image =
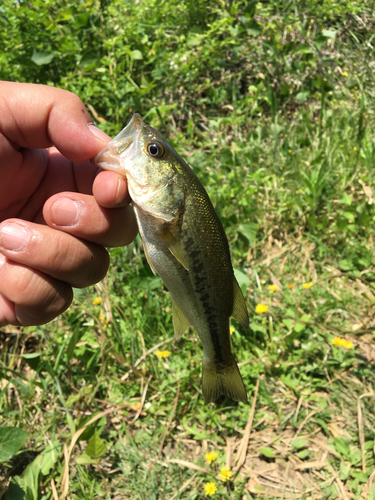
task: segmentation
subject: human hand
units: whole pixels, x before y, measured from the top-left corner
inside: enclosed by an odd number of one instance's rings
[[[90,116],[80,99],[75,95],[63,90],[47,86],[7,82],[0,82],[0,325],[38,325],[48,322],[67,309],[73,298],[72,287],[85,287],[100,281],[106,274],[110,258],[104,247],[122,246],[130,243],[138,232],[128,193],[126,179],[112,172],[98,172],[89,160],[103,148],[110,138],[94,126]]]

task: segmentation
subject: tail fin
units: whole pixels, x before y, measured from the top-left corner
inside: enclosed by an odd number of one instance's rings
[[[202,366],[202,390],[205,402],[206,403],[214,402],[221,394],[225,394],[235,401],[247,402],[247,393],[239,370],[235,360],[232,356],[232,359],[224,364],[218,365],[214,362],[203,359]]]

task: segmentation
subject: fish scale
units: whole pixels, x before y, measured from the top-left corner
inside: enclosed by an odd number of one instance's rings
[[[223,393],[237,401],[247,402],[247,394],[236,362],[231,351],[230,329],[229,320],[232,316],[248,329],[249,319],[244,299],[233,272],[228,244],[223,227],[204,188],[195,174],[158,131],[145,124],[139,115],[135,114],[129,124],[91,161],[103,169],[115,171],[127,177],[128,186],[146,257],[154,274],[159,274],[172,296],[173,324],[177,339],[191,326],[197,331],[203,345],[202,374],[202,390],[205,402],[213,402]]]

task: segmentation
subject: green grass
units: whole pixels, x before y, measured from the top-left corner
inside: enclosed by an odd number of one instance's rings
[[[79,34],[77,12],[53,25],[76,39],[76,45],[56,54],[51,65],[26,65],[6,70],[16,55],[5,50],[2,69],[15,79],[46,82],[78,92],[102,117],[98,124],[113,135],[124,125],[131,108],[148,115],[146,121],[159,128],[193,168],[208,191],[226,230],[237,276],[246,297],[251,323],[250,333],[233,321],[233,348],[249,393],[249,405],[222,398],[215,404],[204,405],[200,387],[202,349],[195,333],[190,330],[179,342],[173,339],[170,296],[148,267],[138,239],[126,249],[111,249],[111,269],[101,284],[76,292],[73,307],[46,327],[6,328],[0,333],[1,365],[0,409],[3,427],[15,427],[28,432],[28,441],[0,466],[0,479],[5,499],[21,498],[18,488],[30,488],[24,500],[88,499],[202,499],[206,482],[214,482],[218,488],[213,498],[375,499],[374,424],[374,315],[375,293],[374,256],[374,128],[375,96],[371,50],[375,12],[370,2],[311,2],[259,2],[257,6],[225,1],[218,11],[210,2],[199,4],[210,16],[206,26],[195,25],[200,13],[187,5],[167,2],[150,14],[142,5],[134,6],[134,17],[113,2],[101,10],[95,2],[87,7],[91,17],[83,34]],[[83,39],[95,35],[91,41],[98,53],[86,69],[76,63],[84,52]],[[233,473],[231,481],[222,482],[217,474],[227,464]],[[23,34],[23,57],[31,56],[29,32]],[[219,457],[210,464],[203,458],[207,451],[216,451]],[[338,337],[352,343],[349,348],[332,344]],[[256,314],[257,304],[268,305],[267,313]],[[15,14],[14,25],[24,14],[22,6]],[[160,359],[155,352],[169,350],[170,356]],[[47,14],[35,3],[35,17]],[[61,13],[69,4],[48,7]],[[130,50],[142,50],[143,59],[137,59]],[[43,466],[33,461],[45,451]],[[228,32],[234,41],[228,53]],[[44,32],[39,30],[39,42],[41,51]],[[112,52],[115,37],[119,54]],[[174,26],[181,21],[182,36]],[[176,68],[169,63],[175,53]],[[144,26],[138,19],[146,15]],[[172,11],[170,19],[161,16]]]

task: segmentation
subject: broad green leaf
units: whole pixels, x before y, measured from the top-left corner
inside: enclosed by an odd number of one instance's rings
[[[346,193],[345,192],[341,195],[340,200],[340,202],[348,206],[351,206],[353,202],[353,198]]]
[[[55,53],[56,52],[51,52],[41,51],[34,50],[33,54],[30,60],[39,66],[48,64],[53,60]]]
[[[342,481],[346,481],[349,475],[350,469],[347,464],[343,464],[340,471],[340,476],[339,476]]]
[[[94,422],[87,427],[79,437],[79,441],[89,441],[93,435],[96,429],[100,436],[106,424],[106,418],[105,416],[100,419]],[[79,428],[84,427],[88,421],[98,414],[100,412],[95,412],[92,414],[84,417],[80,419],[79,424]]]
[[[26,442],[29,434],[25,431],[21,429],[14,427],[2,427],[0,430],[0,462],[8,461],[13,457]]]
[[[308,99],[309,98],[310,92],[306,91],[301,91],[296,94],[296,101],[300,103],[301,104],[305,103]]]
[[[293,390],[297,390],[297,389],[299,385],[299,381],[294,379],[293,379],[288,375],[283,374],[283,375],[280,376],[280,378],[285,385],[286,385]]]
[[[64,21],[68,21],[72,18],[73,14],[73,9],[70,7],[67,8],[63,10],[60,10],[59,14],[56,16],[55,21],[56,22]]]
[[[250,328],[251,330],[256,332],[257,331],[261,333],[266,334],[267,332],[267,328],[263,325],[258,324],[254,322],[251,322],[250,324]]]
[[[83,53],[79,63],[82,68],[86,68],[91,65],[95,63],[100,61],[99,53],[95,50],[90,50]]]
[[[12,481],[18,485],[24,490],[25,494],[23,500],[38,500],[39,480],[40,469],[35,459],[32,463],[27,466],[22,476],[23,477],[17,476],[13,477]]]
[[[141,51],[136,49],[137,50],[133,50],[131,54],[131,58],[134,60],[141,60],[143,59],[143,55],[142,55]]]
[[[291,443],[291,448],[294,452],[294,450],[298,450],[305,447],[308,443],[308,439],[304,438],[295,438]]]
[[[302,323],[301,324],[298,320],[294,326],[294,331],[296,331],[298,333],[302,332],[306,327],[306,324]],[[306,322],[309,320],[309,316],[307,315],[303,315],[298,319],[301,321]]]
[[[363,472],[364,471],[356,470],[352,470],[351,472],[350,470],[350,475],[355,479],[356,479],[361,483],[367,483],[369,478],[368,474]]]
[[[47,446],[43,452],[41,452],[35,460],[39,467],[42,474],[47,476],[54,465],[58,460],[59,455],[61,452],[61,446],[58,440],[54,440],[52,443]]]
[[[96,460],[90,457],[88,454],[84,453],[85,454],[79,455],[76,459],[76,463],[83,465],[95,464],[96,462]]]
[[[26,362],[33,370],[37,371],[40,365],[41,361],[41,353],[27,353],[20,356],[21,357],[26,360]]]
[[[275,458],[276,455],[275,454],[272,448],[265,446],[267,447],[262,447],[259,451],[261,454],[268,458]]]
[[[310,45],[300,43],[295,50],[296,53],[303,54],[308,54],[313,53],[313,50]]]
[[[364,446],[365,448],[365,450],[373,450],[374,445],[374,441],[372,440],[370,441],[366,441]]]
[[[323,32],[323,36],[327,38],[334,38],[336,36],[337,32],[338,31],[330,30],[326,30],[324,31]]]
[[[329,429],[326,422],[324,420],[317,418],[315,420],[322,428],[327,436],[331,435],[330,434]]]
[[[298,453],[297,454],[298,457],[303,460],[304,459],[308,457],[309,455],[309,450],[307,449],[305,449],[303,450]]]
[[[107,447],[105,443],[100,437],[96,429],[93,435],[89,441],[85,451],[86,454],[93,459],[97,459],[103,456],[107,451]]]
[[[247,33],[252,36],[256,36],[260,34],[262,30],[261,26],[254,20],[252,20],[247,26]]]
[[[351,222],[355,222],[355,217],[353,213],[351,212],[346,211],[342,212],[342,215]]]
[[[23,399],[27,399],[31,397],[33,393],[33,387],[31,383],[27,384],[21,379],[17,377],[15,377],[12,381],[12,382],[18,390],[20,394]]]
[[[237,230],[240,233],[249,241],[250,246],[253,246],[256,240],[257,229],[257,225],[256,223],[248,222],[249,223],[244,223],[239,225]]]
[[[237,269],[234,269],[234,274],[237,281],[243,293],[246,294],[247,287],[249,286],[250,282],[248,275]]]
[[[82,13],[77,16],[74,23],[77,28],[78,26],[78,28],[86,26],[88,23],[89,18],[89,14],[86,12],[87,13]]]
[[[349,259],[343,259],[339,261],[339,266],[343,271],[347,271],[353,269],[354,265],[352,261]]]
[[[4,499],[5,500],[24,500],[25,498],[25,493],[24,489],[20,487],[17,483],[13,482],[13,478],[10,484],[8,489],[5,494]]]
[[[285,317],[282,321],[285,326],[286,326],[289,330],[294,322],[294,320],[292,319],[286,318]]]
[[[350,455],[350,448],[348,444],[344,438],[340,437],[335,437],[334,436],[333,441],[336,451],[340,454],[344,456],[344,458],[348,458]]]

